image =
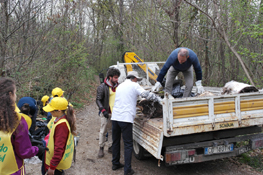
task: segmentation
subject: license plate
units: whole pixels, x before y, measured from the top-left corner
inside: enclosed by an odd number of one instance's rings
[[[234,148],[233,144],[230,144],[226,145],[221,145],[213,147],[205,147],[204,154],[207,155],[222,153],[230,152],[233,151],[233,146]]]

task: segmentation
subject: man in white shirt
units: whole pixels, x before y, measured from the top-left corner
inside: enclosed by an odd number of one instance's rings
[[[135,173],[131,168],[131,161],[133,145],[133,135],[132,137],[133,129],[133,123],[136,113],[136,108],[137,98],[139,95],[148,100],[156,101],[160,102],[161,98],[150,92],[143,89],[137,82],[143,79],[137,75],[139,74],[135,71],[129,71],[125,81],[119,85],[116,91],[116,95],[112,115],[112,137],[113,141],[112,148],[112,170],[116,170],[124,166],[119,162],[120,158],[120,145],[121,133],[125,145],[124,152],[125,163],[124,168],[124,175],[131,175]]]

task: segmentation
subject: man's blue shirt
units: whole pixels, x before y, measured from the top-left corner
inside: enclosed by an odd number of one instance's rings
[[[158,82],[162,82],[168,70],[171,66],[173,66],[175,70],[180,71],[182,72],[187,70],[193,65],[195,72],[197,81],[200,80],[202,80],[202,70],[197,56],[195,53],[195,52],[188,48],[184,48],[187,49],[189,52],[189,57],[186,62],[185,62],[182,64],[179,63],[178,58],[178,52],[182,47],[175,49],[170,55],[165,63],[158,76],[157,79]]]

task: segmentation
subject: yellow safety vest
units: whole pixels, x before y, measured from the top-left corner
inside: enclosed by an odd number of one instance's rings
[[[27,115],[22,113],[19,112],[21,112],[19,108],[18,108],[16,104],[15,105],[15,113],[16,111],[18,115],[22,115],[26,121],[28,126],[28,131],[30,128],[32,123],[32,119]]]
[[[57,117],[53,117],[53,115],[51,119],[48,123],[47,126],[49,129],[49,131],[52,127],[56,118]]]
[[[11,141],[11,137],[13,133],[16,129],[13,129],[15,130],[9,133],[6,133],[2,131],[0,131],[0,175],[5,175],[12,174],[18,171],[19,171],[18,165],[17,165],[14,151],[13,146]],[[20,169],[22,169],[24,168],[24,161],[23,164]],[[21,116],[19,115],[18,114],[19,120],[19,121],[21,120]],[[23,169],[22,171],[23,174]]]
[[[32,123],[32,119],[27,115],[22,113],[19,113],[17,114],[23,116],[24,120],[25,119],[28,126],[28,131],[30,128]]]
[[[115,101],[116,91],[116,89],[114,93],[112,90],[110,86],[109,88],[109,94],[110,92],[109,99],[109,105],[112,113],[113,110],[114,103]]]
[[[19,113],[20,111],[20,110],[15,103],[15,112]]]
[[[66,149],[61,160],[56,168],[56,169],[60,170],[64,170],[70,168],[73,159],[74,147],[74,139],[72,134],[71,133],[70,127],[68,121],[65,119],[61,119],[56,123],[55,123],[51,129],[48,143],[47,147],[49,148],[49,151],[46,151],[46,156],[45,163],[50,166],[50,162],[54,154],[54,134],[56,126],[64,122],[66,123],[69,130],[69,133],[66,145]]]

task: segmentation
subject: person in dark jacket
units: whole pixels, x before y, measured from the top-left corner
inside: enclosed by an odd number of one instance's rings
[[[191,94],[192,89],[193,85],[193,72],[192,65],[194,68],[195,72],[197,81],[196,82],[197,92],[195,93],[200,94],[204,92],[204,89],[201,82],[202,80],[202,70],[197,56],[194,51],[188,48],[181,47],[176,49],[170,54],[170,55],[167,60],[160,72],[157,78],[157,81],[155,85],[152,89],[152,91],[159,91],[162,86],[161,84],[167,72],[167,75],[165,85],[165,91],[169,94],[171,94],[173,86],[174,81],[179,72],[182,72],[184,76],[185,82],[185,90],[183,96],[184,97],[189,97]]]
[[[32,124],[29,130],[31,134],[33,134],[35,130],[36,126],[36,119],[38,111],[37,103],[35,99],[31,97],[23,97],[18,101],[17,105],[20,110],[21,110],[24,105],[25,104],[27,103],[28,104],[30,108],[30,112],[29,113],[32,117],[31,116],[32,122]]]
[[[109,68],[107,72],[107,76],[104,81],[97,89],[97,93],[96,102],[99,109],[99,115],[101,119],[101,123],[99,137],[99,150],[98,157],[101,158],[104,156],[104,148],[106,140],[106,135],[108,132],[108,152],[112,153],[111,152],[112,141],[111,118],[111,113],[114,105],[116,88],[117,88],[118,84],[118,79],[120,75],[120,71],[116,68],[112,67],[110,68]]]

